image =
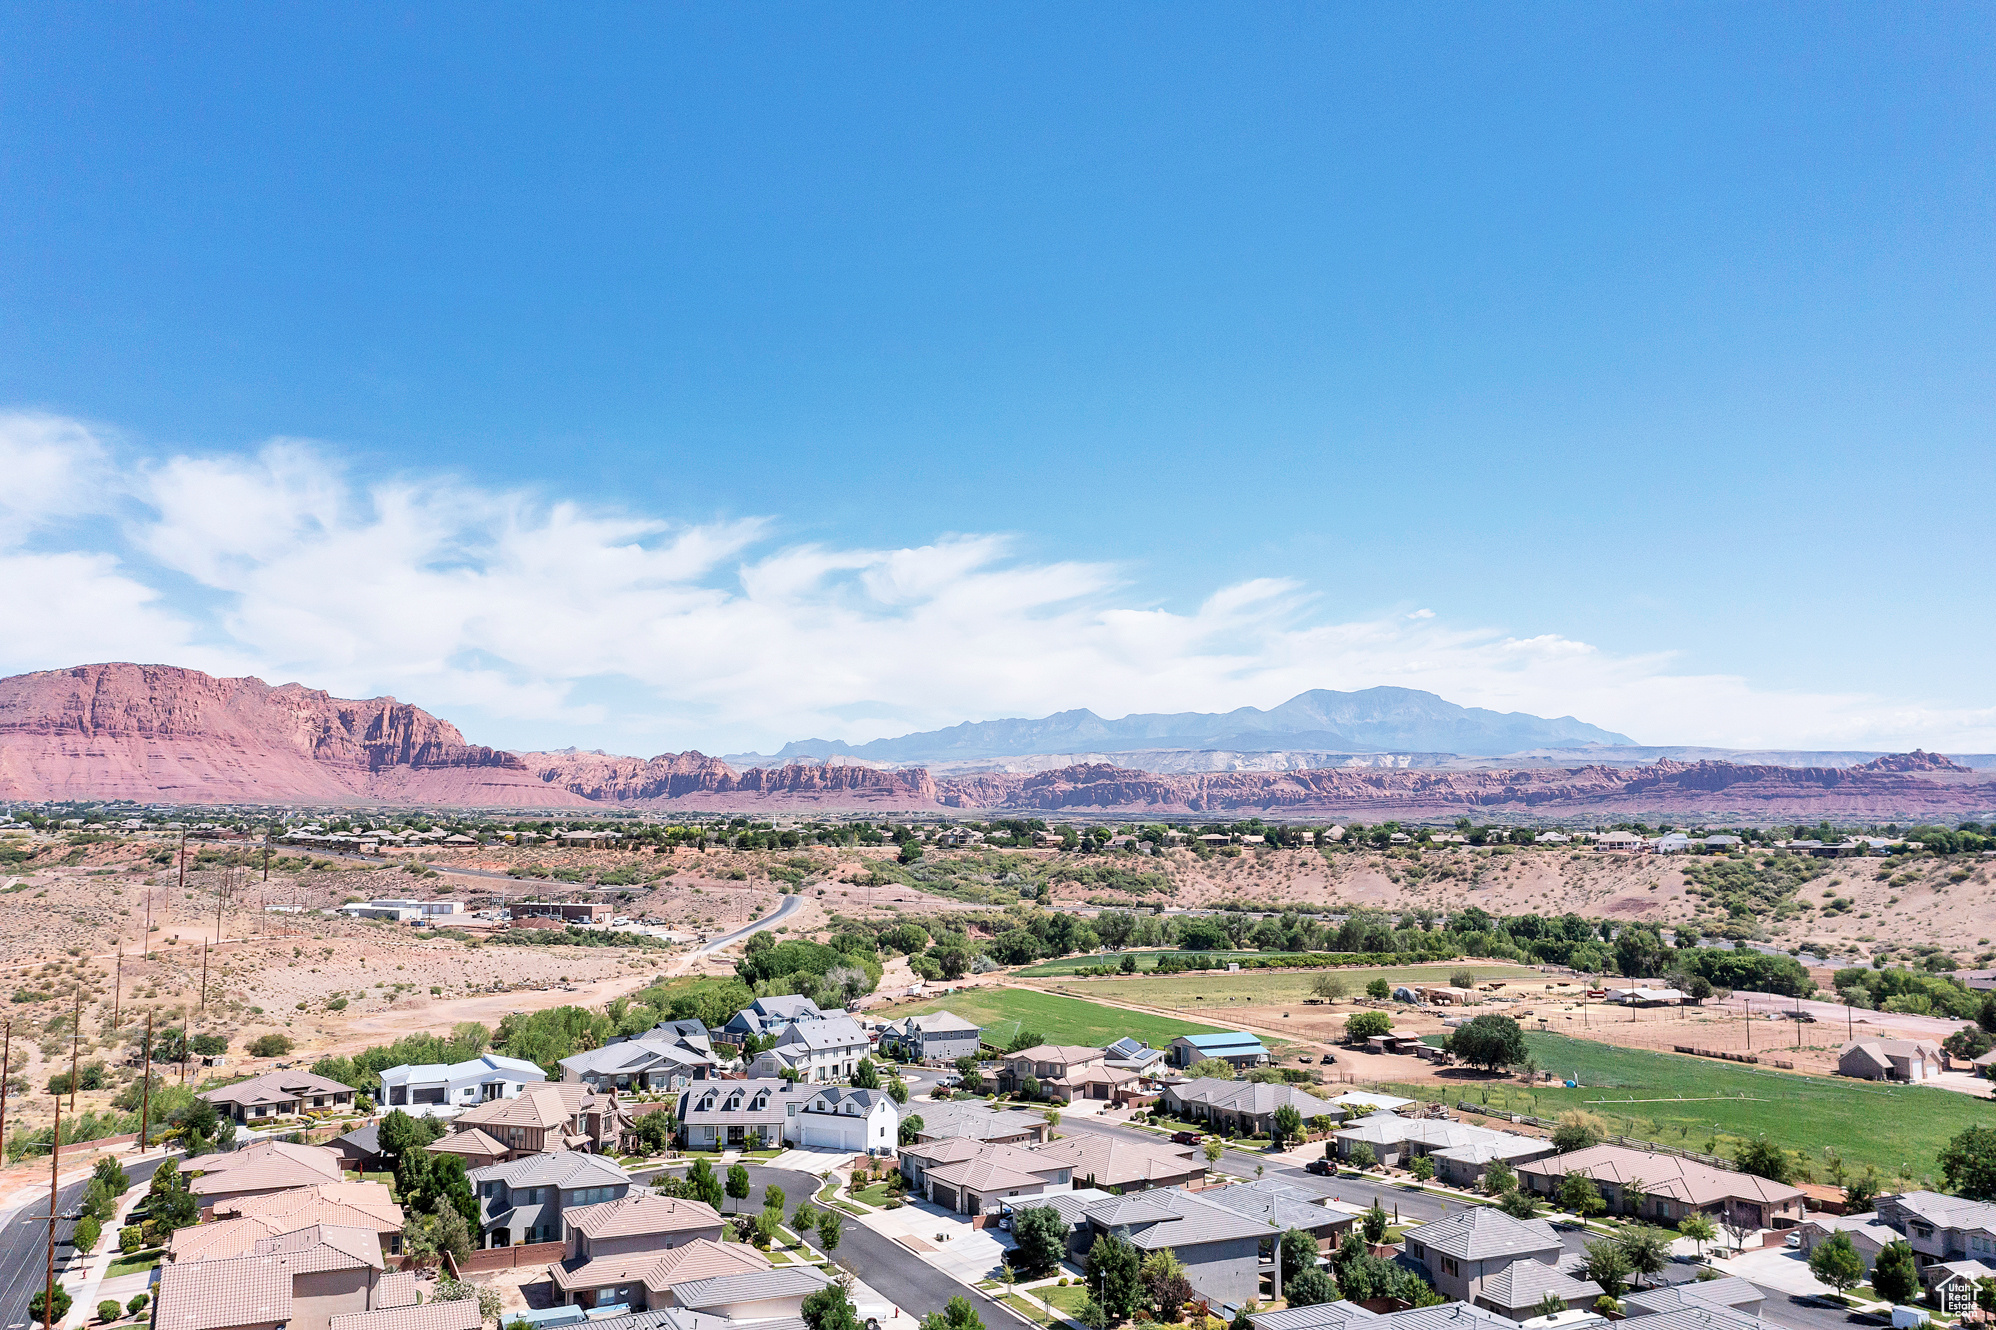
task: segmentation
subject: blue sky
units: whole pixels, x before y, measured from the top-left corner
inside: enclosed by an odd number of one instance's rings
[[[8,671],[129,655],[410,697],[505,745],[738,748],[819,733],[854,738],[994,715],[1272,704],[1305,686],[1415,685],[1474,704],[1576,715],[1651,742],[1996,748],[1989,613],[1996,207],[1996,16],[1970,6],[605,7],[7,8],[0,15],[0,407],[15,413],[0,465],[45,481],[0,503],[0,611],[27,628],[0,655]]]

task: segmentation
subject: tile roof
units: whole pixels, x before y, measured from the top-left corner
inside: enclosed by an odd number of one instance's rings
[[[1772,1330],[1772,1324],[1753,1315],[1721,1307],[1693,1302],[1687,1302],[1676,1308],[1638,1318],[1643,1330]]]
[[[554,1082],[535,1086],[512,1098],[497,1099],[468,1110],[454,1118],[453,1126],[460,1130],[473,1126],[513,1126],[561,1129],[578,1113],[607,1107],[608,1096],[599,1097],[594,1088],[576,1083]]]
[[[251,1252],[257,1256],[278,1256],[295,1273],[364,1268],[380,1270],[385,1268],[378,1237],[374,1230],[324,1225],[314,1226],[268,1237],[257,1242]]]
[[[1578,1301],[1588,1308],[1605,1292],[1601,1285],[1590,1280],[1567,1275],[1554,1266],[1535,1259],[1526,1258],[1513,1261],[1502,1271],[1476,1280],[1477,1297],[1507,1311],[1523,1308],[1536,1308],[1548,1293],[1569,1304]]]
[[[1674,1310],[1689,1302],[1755,1313],[1767,1297],[1760,1288],[1737,1276],[1723,1276],[1709,1281],[1692,1280],[1679,1285],[1661,1285],[1628,1294],[1624,1300],[1631,1316]]]
[[[962,1136],[985,1140],[1045,1130],[1047,1120],[1039,1114],[1007,1109],[994,1109],[983,1104],[946,1102],[922,1105],[920,1115],[925,1123],[919,1135],[924,1139]]]
[[[1090,1046],[1067,1046],[1052,1044],[1041,1044],[1003,1055],[1002,1061],[1024,1060],[1055,1063],[1083,1063],[1103,1060],[1107,1055],[1102,1048]]]
[[[1199,1195],[1175,1189],[1159,1189],[1090,1208],[1087,1212],[1090,1222],[1115,1227],[1143,1224],[1131,1232],[1130,1239],[1140,1250],[1176,1249],[1251,1236],[1265,1236],[1270,1230],[1267,1223],[1202,1199]],[[1147,1212],[1132,1208],[1140,1202],[1169,1211],[1171,1218],[1147,1223],[1141,1216]]]
[[[479,1330],[482,1323],[477,1300],[473,1298],[448,1301],[433,1301],[417,1305],[399,1306],[330,1317],[328,1330]]]
[[[389,1186],[376,1182],[323,1183],[271,1193],[226,1198],[213,1208],[218,1219],[234,1216],[265,1216],[275,1218],[305,1217],[293,1228],[314,1222],[327,1222],[357,1227],[400,1228],[404,1220],[402,1208],[394,1202]]]
[[[857,1046],[863,1047],[869,1044],[869,1038],[849,1016],[840,1015],[818,1020],[801,1020],[789,1026],[779,1038],[778,1047],[787,1048],[801,1046],[812,1051],[820,1051]]]
[[[630,1174],[614,1161],[602,1156],[581,1152],[558,1152],[532,1155],[518,1159],[468,1170],[466,1175],[474,1184],[489,1181],[504,1181],[509,1188],[548,1186],[565,1187],[612,1185],[631,1182]]]
[[[1492,1206],[1472,1206],[1442,1219],[1407,1230],[1404,1239],[1458,1259],[1480,1260],[1509,1256],[1530,1256],[1541,1251],[1560,1251],[1563,1242],[1545,1219],[1519,1220]]]
[[[508,1153],[508,1147],[477,1127],[451,1133],[427,1144],[424,1149],[434,1153],[448,1153],[477,1157],[482,1156],[496,1159]]]
[[[345,1084],[305,1071],[277,1070],[237,1083],[201,1093],[200,1098],[217,1105],[230,1104],[252,1105],[280,1103],[298,1099],[302,1096],[335,1095],[351,1096],[356,1092]]]
[[[1052,1166],[1046,1166],[1042,1172],[1033,1172],[1006,1159],[981,1156],[931,1168],[927,1175],[929,1179],[954,1187],[966,1187],[974,1191],[987,1191],[999,1188],[1043,1186],[1051,1182]]]
[[[918,1029],[925,1033],[934,1034],[953,1032],[981,1032],[981,1027],[970,1021],[947,1011],[938,1011],[926,1014],[910,1016],[902,1023],[904,1027],[911,1030]]]
[[[208,1260],[231,1259],[250,1254],[257,1243],[286,1230],[282,1220],[263,1217],[219,1220],[176,1230],[168,1240],[167,1249],[169,1260],[177,1264]]]
[[[1251,1320],[1254,1330],[1344,1330],[1348,1327],[1369,1326],[1386,1318],[1349,1302],[1341,1301],[1253,1313]]]
[[[292,1314],[292,1273],[277,1261],[247,1256],[229,1260],[200,1261],[187,1265],[172,1265],[160,1269],[153,1323],[157,1330],[214,1330],[288,1322]]]
[[[418,1290],[416,1273],[412,1270],[390,1270],[383,1273],[377,1279],[375,1291],[376,1310],[414,1306],[422,1300]]]
[[[1988,1229],[1996,1232],[1996,1204],[1928,1191],[1914,1191],[1880,1198],[1881,1203],[1888,1202],[1938,1227],[1953,1229]]]
[[[730,1274],[750,1273],[773,1268],[773,1263],[759,1251],[742,1243],[720,1242],[707,1239],[695,1239],[654,1258],[653,1267],[643,1276],[647,1290],[662,1291],[677,1285]]]
[[[638,1192],[611,1201],[563,1210],[564,1225],[592,1239],[681,1232],[704,1227],[719,1227],[721,1220],[717,1212],[703,1202],[666,1196],[653,1192]]]
[[[1306,1120],[1333,1112],[1331,1103],[1293,1085],[1276,1082],[1240,1081],[1201,1077],[1167,1087],[1166,1094],[1186,1103],[1198,1103],[1212,1108],[1258,1116],[1271,1114],[1283,1106],[1294,1107]]]
[[[1744,1173],[1721,1169],[1672,1155],[1645,1152],[1623,1146],[1601,1145],[1517,1165],[1517,1173],[1553,1180],[1572,1172],[1618,1184],[1639,1180],[1645,1193],[1703,1207],[1731,1198],[1771,1204],[1800,1202],[1804,1194],[1797,1188]]]
[[[697,1310],[740,1302],[757,1301],[793,1296],[807,1296],[828,1285],[831,1281],[814,1265],[791,1265],[751,1274],[726,1275],[679,1285],[672,1290],[673,1299],[681,1306]]]
[[[188,1190],[198,1197],[253,1191],[267,1191],[341,1181],[345,1176],[338,1156],[327,1149],[266,1140],[232,1153],[202,1156],[200,1161],[201,1173],[189,1181]]]
[[[1078,1133],[1032,1147],[1030,1153],[1069,1164],[1076,1179],[1092,1177],[1099,1187],[1123,1187],[1131,1184],[1181,1180],[1189,1176],[1202,1176],[1208,1167],[1193,1149],[1160,1143],[1137,1142],[1100,1133]]]
[[[1347,1226],[1355,1222],[1360,1212],[1346,1206],[1320,1204],[1308,1193],[1281,1183],[1246,1183],[1204,1190],[1199,1193],[1202,1200],[1222,1205],[1239,1213],[1263,1220],[1282,1229],[1295,1228],[1310,1231],[1326,1227]]]

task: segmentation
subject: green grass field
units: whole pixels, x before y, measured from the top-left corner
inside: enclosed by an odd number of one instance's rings
[[[1083,969],[1109,965],[1119,965],[1124,954],[1119,952],[1071,956],[1042,961],[1016,971],[1017,977],[1030,978],[1071,976]],[[1148,970],[1154,967],[1157,957],[1165,953],[1161,950],[1139,949],[1126,953],[1133,956],[1141,969]],[[1254,951],[1223,951],[1204,953],[1220,960],[1238,960],[1262,954]]]
[[[1074,990],[1120,1001],[1187,1008],[1197,1003],[1210,1007],[1217,1004],[1267,1005],[1301,1001],[1312,995],[1311,986],[1324,970],[1279,970],[1236,973],[1199,973],[1123,979],[1090,979],[1074,981]],[[1527,976],[1537,973],[1526,967],[1484,964],[1425,967],[1358,968],[1334,971],[1347,982],[1351,995],[1362,995],[1367,982],[1382,977],[1389,983],[1446,983],[1452,971],[1471,969],[1479,981]]]
[[[1798,1075],[1684,1056],[1623,1048],[1546,1033],[1526,1032],[1527,1042],[1540,1067],[1579,1082],[1579,1088],[1528,1088],[1516,1082],[1467,1083],[1448,1091],[1449,1101],[1488,1102],[1489,1107],[1550,1118],[1575,1107],[1601,1115],[1612,1131],[1681,1148],[1730,1156],[1739,1143],[1763,1132],[1785,1147],[1802,1152],[1815,1180],[1827,1180],[1825,1146],[1836,1149],[1848,1166],[1874,1165],[1890,1181],[1904,1167],[1916,1181],[1936,1175],[1936,1155],[1949,1139],[1969,1126],[1991,1120],[1989,1102],[1942,1089],[1878,1086],[1862,1082]],[[1421,1098],[1434,1098],[1434,1085],[1404,1090]]]
[[[985,1041],[1004,1047],[1021,1028],[1037,1031],[1049,1042],[1102,1046],[1130,1034],[1160,1048],[1181,1034],[1214,1032],[1221,1027],[1102,1006],[1088,1001],[1028,989],[970,989],[947,998],[889,1008],[879,1014],[889,1019],[946,1009],[983,1027]]]

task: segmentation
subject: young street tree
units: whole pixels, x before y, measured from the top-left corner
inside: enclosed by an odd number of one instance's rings
[[[1818,1281],[1832,1288],[1840,1297],[1861,1282],[1863,1277],[1862,1260],[1847,1232],[1838,1229],[1828,1239],[1816,1244],[1808,1258],[1809,1269]]]
[[[1062,1220],[1058,1211],[1049,1206],[1035,1206],[1014,1211],[1013,1234],[1016,1245],[1016,1262],[1029,1275],[1044,1274],[1055,1269],[1064,1253],[1068,1225]]]
[[[1585,1267],[1588,1278],[1601,1286],[1607,1296],[1619,1298],[1632,1271],[1627,1255],[1618,1240],[1605,1238],[1589,1244],[1586,1249]]]
[[[1293,1139],[1300,1139],[1304,1125],[1301,1114],[1295,1107],[1286,1104],[1277,1108],[1272,1117],[1272,1148],[1280,1149],[1285,1141]]]
[[[1569,1173],[1562,1180],[1557,1192],[1557,1201],[1562,1208],[1584,1219],[1605,1211],[1606,1205],[1592,1179],[1583,1174]]]

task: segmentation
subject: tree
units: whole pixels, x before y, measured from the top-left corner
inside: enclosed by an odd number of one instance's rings
[[[136,1317],[146,1308],[150,1301],[150,1295],[146,1293],[138,1293],[126,1302],[126,1313],[131,1316]]]
[[[1764,1134],[1760,1134],[1750,1141],[1742,1143],[1735,1155],[1735,1161],[1741,1172],[1786,1184],[1792,1171],[1792,1165],[1788,1153]]]
[[[1718,1234],[1717,1227],[1709,1216],[1701,1212],[1694,1211],[1678,1221],[1678,1230],[1680,1234],[1693,1240],[1698,1254],[1702,1258],[1703,1244],[1716,1240]]]
[[[1376,1162],[1376,1156],[1367,1142],[1357,1142],[1349,1147],[1346,1160],[1356,1169],[1364,1171],[1373,1167]]]
[[[1216,1164],[1226,1148],[1224,1142],[1216,1137],[1210,1137],[1202,1143],[1202,1152],[1209,1166]]]
[[[1187,1070],[1188,1076],[1197,1079],[1210,1079],[1229,1080],[1235,1078],[1236,1070],[1232,1063],[1220,1058],[1206,1058],[1192,1064]]]
[[[1560,1115],[1550,1137],[1555,1149],[1562,1153],[1589,1148],[1600,1143],[1605,1136],[1605,1123],[1597,1116],[1582,1110],[1572,1110]]]
[[[46,1314],[46,1290],[37,1290],[30,1299],[29,1312],[32,1319],[48,1326],[59,1324],[67,1317],[72,1304],[72,1297],[67,1290],[58,1285],[55,1290],[53,1316]]]
[[[1493,1160],[1486,1168],[1482,1180],[1487,1194],[1499,1195],[1517,1189],[1517,1177],[1515,1171],[1502,1159]]]
[[[1515,1188],[1502,1193],[1496,1206],[1511,1217],[1523,1220],[1536,1217],[1540,1209],[1538,1201],[1532,1194],[1522,1188]]]
[[[1666,1268],[1670,1261],[1670,1237],[1656,1226],[1643,1223],[1633,1223],[1624,1227],[1614,1240],[1620,1245],[1632,1271],[1640,1278],[1653,1276]]]
[[[862,1057],[857,1063],[851,1084],[857,1089],[875,1090],[880,1088],[880,1077],[876,1066],[870,1057]]]
[[[746,1168],[738,1163],[731,1166],[727,1172],[724,1190],[727,1197],[737,1201],[745,1200],[750,1195],[752,1187]]]
[[[920,1330],[984,1330],[983,1323],[972,1305],[960,1294],[950,1299],[942,1312],[933,1313],[921,1319]]]
[[[1375,1036],[1388,1034],[1392,1029],[1392,1016],[1387,1012],[1372,1010],[1351,1013],[1347,1018],[1345,1024],[1347,1042],[1357,1044]]]
[[[1522,1030],[1514,1019],[1499,1015],[1481,1015],[1457,1028],[1448,1043],[1448,1051],[1460,1060],[1493,1072],[1525,1061],[1529,1055]]]
[[[633,1134],[640,1151],[648,1155],[662,1154],[669,1150],[677,1133],[677,1124],[675,1116],[669,1108],[643,1114],[635,1119]]]
[[[1389,1223],[1388,1215],[1377,1201],[1362,1215],[1360,1223],[1366,1243],[1376,1246],[1383,1242]]]
[[[99,1160],[93,1170],[93,1181],[102,1184],[108,1194],[115,1197],[124,1194],[129,1188],[129,1180],[123,1167],[114,1159],[107,1156]]]
[[[100,1301],[97,1307],[97,1314],[99,1321],[110,1322],[119,1319],[122,1311],[122,1305],[115,1299],[106,1299]]]
[[[1326,1273],[1312,1266],[1284,1282],[1283,1294],[1291,1307],[1320,1305],[1336,1300],[1339,1296],[1338,1287]]]
[[[703,1158],[695,1161],[689,1170],[686,1180],[691,1192],[691,1198],[700,1201],[718,1212],[724,1205],[725,1191],[720,1178],[715,1175],[709,1162]]]
[[[898,1143],[903,1146],[914,1143],[925,1126],[923,1118],[918,1113],[901,1119],[898,1128]]]
[[[1385,978],[1374,978],[1367,983],[1366,988],[1367,996],[1375,1000],[1387,1000],[1391,994],[1391,987]]]
[[[1955,1136],[1940,1153],[1939,1161],[1950,1190],[1969,1199],[1981,1201],[1996,1201],[1996,1127],[1974,1125]]]
[[[897,1075],[887,1082],[886,1091],[893,1102],[898,1106],[904,1106],[909,1100],[909,1091],[904,1080]]]
[[[1872,1271],[1872,1286],[1879,1296],[1896,1305],[1912,1301],[1921,1286],[1912,1250],[1906,1241],[1898,1240],[1885,1245],[1875,1259]]]
[[[1555,1293],[1549,1290],[1544,1295],[1534,1309],[1539,1317],[1557,1316],[1568,1310],[1566,1303]]]
[[[1848,1180],[1844,1185],[1846,1214],[1860,1214],[1871,1210],[1876,1198],[1882,1192],[1882,1182],[1875,1167],[1867,1166],[1863,1174]]]
[[[1136,1309],[1141,1288],[1139,1277],[1139,1257],[1133,1245],[1113,1231],[1099,1235],[1089,1250],[1086,1265],[1087,1276],[1111,1321],[1126,1320]]]
[[[1016,1245],[1016,1261],[1026,1272],[1037,1275],[1052,1271],[1064,1256],[1068,1225],[1062,1220],[1058,1211],[1048,1206],[1034,1206],[1014,1211],[1013,1234]]]
[[[1838,1229],[1827,1239],[1816,1244],[1808,1258],[1809,1269],[1816,1279],[1842,1295],[1863,1281],[1862,1259],[1847,1232]]]
[[[1177,1321],[1181,1306],[1192,1297],[1192,1290],[1184,1272],[1184,1264],[1170,1248],[1161,1248],[1144,1257],[1139,1266],[1139,1276],[1148,1299],[1157,1310],[1158,1320],[1168,1322]]]
[[[1087,1330],[1108,1330],[1109,1320],[1107,1313],[1100,1302],[1094,1296],[1088,1296],[1074,1315]]]
[[[1435,1166],[1432,1159],[1426,1155],[1422,1155],[1413,1159],[1409,1164],[1409,1171],[1417,1181],[1424,1182],[1431,1180],[1435,1174]]]
[[[820,1249],[829,1257],[833,1254],[839,1244],[842,1234],[842,1218],[836,1210],[825,1209],[818,1212],[816,1226]]]
[[[428,1236],[433,1250],[439,1254],[448,1253],[453,1260],[460,1263],[467,1259],[473,1249],[472,1230],[458,1209],[448,1198],[440,1197],[435,1201],[427,1222]]]
[[[800,1310],[801,1316],[809,1330],[862,1330],[862,1323],[845,1289],[839,1283],[833,1282],[805,1297]]]
[[[1989,1034],[1978,1025],[1966,1025],[1947,1037],[1942,1044],[1942,1049],[1949,1057],[1970,1062],[1991,1050],[1992,1042]]]
[[[1346,997],[1350,990],[1349,982],[1345,976],[1334,971],[1327,971],[1316,976],[1312,981],[1311,990],[1314,995],[1328,1001],[1339,1001]]]
[[[1300,1138],[1304,1127],[1302,1116],[1295,1107],[1286,1104],[1277,1108],[1272,1117],[1272,1146],[1279,1150],[1286,1140]]]
[[[291,1052],[294,1046],[291,1039],[281,1034],[271,1033],[259,1037],[249,1044],[247,1050],[253,1058],[272,1058],[285,1056]]]
[[[1280,1238],[1279,1249],[1282,1282],[1286,1288],[1300,1272],[1316,1267],[1318,1252],[1316,1240],[1306,1231],[1292,1228],[1285,1231]]]
[[[1631,1271],[1629,1260],[1619,1242],[1611,1238],[1604,1238],[1589,1244],[1586,1249],[1585,1267],[1588,1278],[1601,1286],[1608,1296],[1619,1297],[1625,1286]]]
[[[497,1321],[501,1311],[501,1298],[497,1289],[472,1284],[461,1279],[445,1278],[438,1281],[432,1297],[434,1302],[476,1301],[481,1322]]]
[[[1569,1212],[1584,1219],[1605,1211],[1606,1205],[1592,1179],[1583,1174],[1571,1173],[1563,1177],[1556,1194],[1559,1205]]]
[[[399,1107],[391,1110],[381,1121],[377,1130],[377,1141],[380,1153],[390,1161],[399,1160],[404,1154],[421,1146],[424,1142],[415,1119]]]

